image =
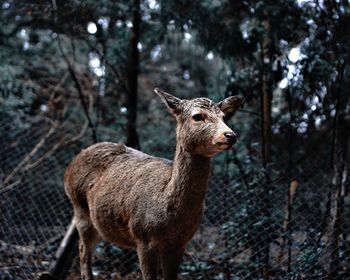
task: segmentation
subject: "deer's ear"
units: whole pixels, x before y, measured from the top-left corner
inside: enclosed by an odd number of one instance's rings
[[[236,96],[231,96],[221,101],[217,104],[220,109],[225,115],[225,119],[228,120],[235,115],[236,111],[244,104],[245,100],[243,96],[239,95],[234,95]]]
[[[171,113],[175,116],[179,114],[180,113],[180,109],[179,105],[181,100],[180,99],[176,97],[157,88],[154,88],[154,92],[160,97],[163,102],[167,107],[170,113]]]

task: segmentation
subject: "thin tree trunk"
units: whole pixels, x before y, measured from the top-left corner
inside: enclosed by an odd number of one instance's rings
[[[337,101],[337,111],[335,119],[334,129],[335,137],[334,141],[333,164],[334,175],[331,186],[330,209],[330,215],[328,227],[326,235],[327,239],[325,251],[325,259],[329,261],[327,272],[327,280],[336,279],[339,268],[339,240],[342,234],[344,223],[343,217],[344,213],[344,200],[346,193],[346,186],[347,166],[346,162],[347,158],[349,139],[349,130],[350,128],[343,116],[340,103],[344,104],[340,99],[340,93],[338,93]]]
[[[289,156],[288,173],[290,184],[288,187],[288,203],[287,208],[285,225],[284,229],[287,234],[288,252],[287,270],[289,274],[291,271],[291,261],[292,263],[291,254],[292,241],[291,237],[292,231],[290,224],[292,217],[292,204],[294,196],[293,191],[293,186],[295,186],[294,194],[298,185],[299,184],[293,185],[294,180],[293,179],[293,142],[293,124],[294,120],[292,106],[292,96],[289,88],[287,91],[287,98],[289,114],[290,119],[289,126],[289,137],[288,135],[289,141]]]
[[[262,41],[261,58],[262,67],[261,72],[261,128],[262,158],[262,162],[265,174],[264,193],[264,199],[262,209],[262,213],[265,217],[265,221],[264,229],[266,233],[263,239],[263,254],[262,258],[264,279],[267,280],[270,278],[269,257],[269,238],[271,225],[270,224],[270,211],[271,205],[269,196],[270,190],[270,182],[268,169],[268,165],[271,160],[271,110],[272,88],[272,83],[270,73],[270,67],[272,59],[271,48],[272,50],[271,27],[269,21],[265,20],[263,23],[266,31]]]
[[[266,34],[263,39],[262,45],[261,56],[262,61],[261,78],[261,122],[262,131],[261,129],[262,151],[262,163],[265,168],[271,159],[271,109],[272,89],[272,85],[270,71],[270,67],[272,59],[271,48],[272,50],[272,43],[270,32],[270,25],[269,21],[264,21],[263,23],[266,30]]]
[[[138,44],[139,40],[141,19],[140,12],[140,0],[133,0],[132,4],[133,14],[132,23],[131,34],[129,42],[129,51],[126,68],[126,100],[127,114],[126,137],[126,145],[135,148],[139,148],[139,139],[138,134],[136,129],[137,115],[138,91],[139,58]],[[135,252],[127,249],[123,249],[123,256],[127,256],[125,263],[125,267],[130,270],[132,267],[135,255]]]
[[[133,0],[133,17],[132,22],[131,35],[129,43],[129,52],[127,64],[126,68],[127,70],[127,78],[126,76],[128,90],[126,104],[128,112],[127,115],[126,138],[126,145],[133,147],[139,147],[139,142],[138,135],[136,130],[137,112],[138,90],[138,84],[139,62],[139,52],[137,46],[139,41],[141,17],[140,16],[140,0]]]

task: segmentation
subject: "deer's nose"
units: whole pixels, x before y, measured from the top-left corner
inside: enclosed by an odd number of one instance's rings
[[[224,137],[225,135],[226,140],[229,144],[233,144],[237,142],[237,135],[233,132],[226,132],[225,134],[224,132]]]

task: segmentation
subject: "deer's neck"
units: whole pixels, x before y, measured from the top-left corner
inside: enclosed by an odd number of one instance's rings
[[[171,203],[174,207],[178,207],[180,210],[187,211],[192,211],[196,209],[201,210],[207,189],[210,172],[210,158],[202,156],[198,156],[192,155],[183,149],[182,144],[177,144],[175,157],[173,167],[171,180],[169,183],[169,192]]]

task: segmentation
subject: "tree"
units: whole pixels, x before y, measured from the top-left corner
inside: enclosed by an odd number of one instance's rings
[[[141,22],[140,13],[140,0],[134,0],[132,7],[133,11],[132,24],[131,34],[129,44],[129,51],[127,64],[126,69],[127,90],[127,108],[128,110],[127,114],[126,138],[126,145],[133,147],[138,147],[139,143],[138,136],[136,130],[137,108],[138,83],[139,63],[139,54],[138,47],[140,36],[140,26]]]

